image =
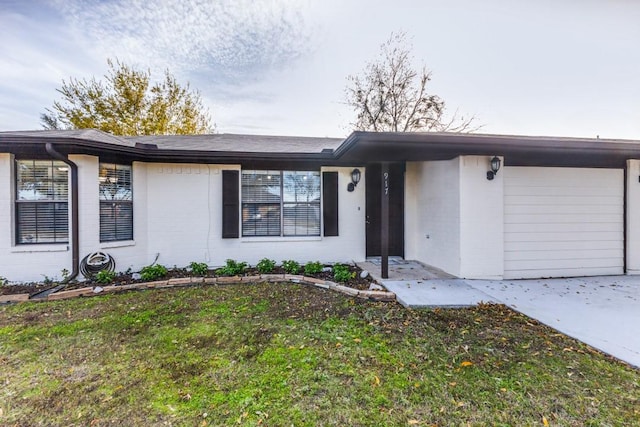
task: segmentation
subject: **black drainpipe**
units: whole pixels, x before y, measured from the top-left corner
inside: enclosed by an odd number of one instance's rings
[[[79,273],[79,235],[78,220],[79,216],[78,199],[78,172],[77,165],[55,149],[52,143],[47,142],[45,148],[48,154],[55,159],[62,161],[70,167],[71,173],[71,210],[72,234],[71,238],[72,260],[72,272],[62,283],[66,283],[77,277]]]

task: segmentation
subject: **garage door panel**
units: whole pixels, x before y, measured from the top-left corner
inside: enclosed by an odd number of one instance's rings
[[[616,203],[621,196],[596,196],[590,197],[570,195],[563,196],[533,195],[535,196],[521,195],[509,195],[505,194],[505,206],[514,205],[533,205],[546,206],[553,210],[553,206],[582,206],[584,207],[596,205]]]
[[[509,181],[505,183],[505,188],[510,187],[543,186],[586,186],[594,188],[603,187],[605,188],[610,186],[619,184],[618,177],[610,172],[622,170],[606,169],[565,168],[510,167],[508,166],[504,169],[519,169],[516,174],[509,175]],[[585,173],[575,173],[575,171],[588,171]],[[541,168],[545,171],[540,172]]]
[[[617,224],[620,220],[620,214],[610,213],[600,214],[585,212],[579,212],[574,214],[567,213],[559,214],[533,214],[527,213],[509,214],[505,219],[505,223],[514,224],[522,224],[539,223],[543,221],[548,221],[549,223],[562,224],[568,224],[575,223],[576,221],[587,221],[593,223],[608,223]],[[541,215],[545,215],[544,219]]]
[[[568,269],[593,268],[607,268],[622,267],[622,264],[618,258],[614,257],[615,258],[607,258],[563,259],[528,260],[515,260],[510,263],[513,270],[532,270],[536,269],[541,271],[549,269],[560,269],[564,268]]]
[[[582,250],[616,249],[621,251],[625,248],[623,242],[619,240],[600,241],[590,240],[584,240],[580,241],[524,241],[512,242],[509,246],[509,251],[505,251],[505,254],[509,252],[536,251],[552,251],[575,250],[575,251]]]
[[[565,241],[591,241],[596,242],[614,240],[619,240],[619,233],[615,232],[601,232],[579,233],[549,232],[524,232],[520,233],[505,233],[505,250],[510,250],[512,242],[542,242]]]
[[[555,277],[622,273],[624,258],[623,233],[623,171],[615,169],[504,167],[505,214],[504,235],[505,259],[505,278]]]
[[[618,260],[621,254],[621,249],[616,248],[608,249],[602,248],[598,249],[564,250],[546,250],[542,251],[538,250],[524,251],[511,251],[505,252],[505,261],[543,261],[548,259],[569,261],[572,260],[590,260],[594,262],[598,262],[602,259],[613,259]]]
[[[515,214],[545,215],[552,213],[557,215],[568,214],[574,214],[588,212],[598,215],[603,214],[610,214],[617,215],[619,219],[623,213],[623,207],[615,203],[613,204],[599,204],[581,205],[577,206],[573,205],[562,205],[556,204],[551,211],[548,205],[534,204],[515,204],[505,205],[505,215],[509,216]]]
[[[523,186],[517,187],[505,186],[505,193],[511,195],[516,195],[524,193],[530,196],[548,196],[552,197],[565,196],[600,196],[609,197],[613,195],[616,196],[617,191],[616,190],[606,186],[600,187],[587,187],[565,186]],[[522,191],[524,189],[527,191]]]
[[[513,223],[508,223],[504,225],[504,229],[505,233],[525,233],[529,232],[552,233],[582,233],[617,232],[621,227],[621,223],[598,223],[588,222],[578,223],[574,222],[572,223],[527,223],[523,224]],[[576,217],[576,221],[581,218]]]

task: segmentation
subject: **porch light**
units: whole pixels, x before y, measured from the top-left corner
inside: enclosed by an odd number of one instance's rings
[[[359,169],[356,168],[352,170],[351,174],[351,178],[352,182],[348,184],[347,188],[349,192],[352,192],[360,181],[361,177],[361,173]]]
[[[491,170],[487,172],[487,180],[493,180],[495,176],[498,172],[500,168],[501,164],[501,159],[496,156],[495,156],[491,159],[490,164]]]

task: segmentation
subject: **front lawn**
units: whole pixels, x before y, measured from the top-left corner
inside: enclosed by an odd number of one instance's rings
[[[456,310],[407,310],[395,304],[366,302],[305,285],[272,284],[195,287],[134,292],[54,302],[0,306],[0,425],[80,425],[84,426],[147,425],[383,426],[474,425],[640,425],[640,371],[633,369],[502,306],[492,305]]]

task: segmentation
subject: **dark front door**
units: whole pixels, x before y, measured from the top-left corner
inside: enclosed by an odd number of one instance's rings
[[[394,163],[389,165],[389,256],[397,256],[404,257],[404,173],[405,167],[403,163]],[[381,214],[382,180],[380,164],[367,165],[366,173],[366,257],[381,256]]]

